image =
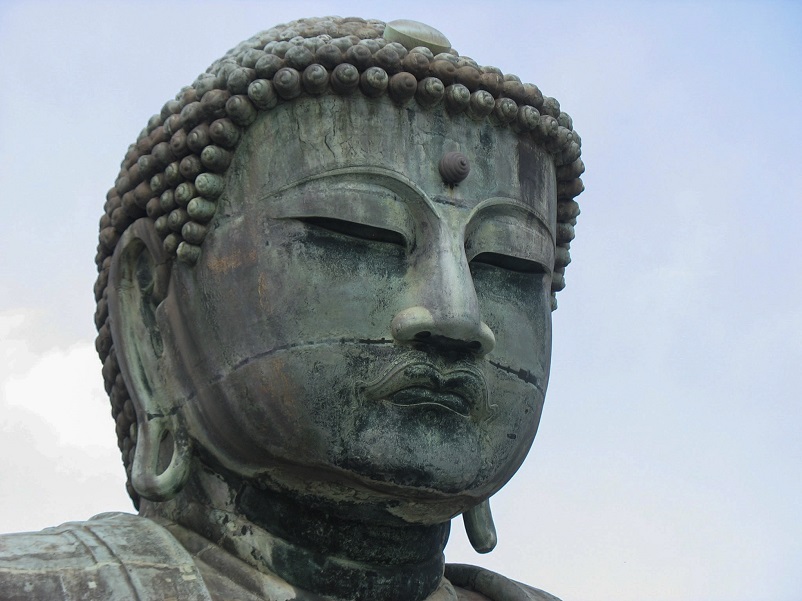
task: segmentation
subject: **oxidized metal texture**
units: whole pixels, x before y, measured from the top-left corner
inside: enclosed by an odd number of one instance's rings
[[[261,113],[303,95],[351,94],[359,90],[368,98],[387,94],[399,104],[413,103],[422,110],[444,103],[450,114],[466,113],[478,122],[487,119],[496,126],[512,128],[521,135],[529,135],[554,157],[558,181],[558,209],[557,250],[552,288],[555,292],[564,288],[564,270],[570,259],[568,250],[579,210],[573,198],[582,192],[581,138],[573,129],[572,121],[554,98],[545,97],[535,85],[522,83],[519,78],[460,55],[434,33],[396,22],[389,27],[377,20],[325,18],[298,21],[264,31],[232,49],[154,115],[128,150],[113,188],[108,193],[100,226],[95,293],[98,305],[95,317],[98,333],[96,347],[104,364],[104,377],[129,478],[136,421],[123,410],[129,398],[119,373],[108,321],[106,295],[111,257],[123,232],[138,218],[152,218],[167,254],[192,265],[199,257],[208,222],[214,215],[226,170],[243,132]],[[199,195],[187,194],[193,184]],[[213,173],[222,180],[206,181]],[[136,502],[136,492],[129,486],[129,492]]]

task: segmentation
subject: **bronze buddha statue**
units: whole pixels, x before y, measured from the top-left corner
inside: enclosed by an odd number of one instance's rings
[[[571,118],[535,86],[459,55],[441,33],[423,24],[332,18],[299,20],[260,33],[233,49],[156,114],[127,153],[101,219],[96,294],[97,343],[132,497],[140,515],[108,514],[46,531],[0,536],[0,599],[223,599],[409,601],[555,599],[551,595],[480,568],[445,564],[443,553],[452,518],[463,515],[470,540],[480,553],[496,544],[488,499],[510,479],[527,455],[538,426],[549,376],[553,295],[563,287],[584,168]]]

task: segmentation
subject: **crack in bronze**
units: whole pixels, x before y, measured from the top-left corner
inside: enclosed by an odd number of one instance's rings
[[[311,342],[301,342],[282,345],[262,352],[242,360],[235,364],[231,371],[236,371],[255,361],[276,353],[303,347],[313,347],[318,345],[352,343],[375,345],[391,345],[396,343],[393,339],[383,338],[374,339],[368,338],[350,338],[340,337]],[[536,376],[529,371],[522,368],[517,369],[501,363],[487,359],[488,364],[519,379],[524,382],[536,388],[542,394],[546,394]],[[210,380],[209,384],[217,384],[228,376],[230,372],[226,374],[219,374]],[[194,391],[189,398],[196,396]]]
[[[312,347],[320,345],[349,343],[372,344],[393,344],[394,340],[382,338],[377,339],[359,338],[349,338],[341,337],[337,338],[326,339],[314,342],[300,342],[283,345],[269,349],[249,357],[240,361],[233,366],[231,371],[236,371],[244,367],[252,362],[279,352],[304,347]],[[210,384],[216,384],[223,380],[228,374],[219,374],[210,380]]]
[[[491,365],[506,373],[508,373],[533,386],[540,392],[545,395],[545,392],[539,383],[538,378],[530,372],[522,368],[517,370],[513,368],[500,363],[489,360],[488,361]]]

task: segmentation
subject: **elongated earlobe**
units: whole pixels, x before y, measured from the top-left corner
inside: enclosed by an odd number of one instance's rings
[[[137,440],[132,473],[132,483],[136,491],[142,496],[153,501],[162,501],[169,500],[182,489],[190,473],[191,459],[190,447],[185,430],[178,422],[176,415],[148,417],[138,425]],[[171,452],[167,466],[162,469],[161,465],[167,460],[161,453]]]
[[[497,543],[497,535],[490,508],[489,499],[487,499],[462,514],[467,535],[472,546],[479,553],[488,553],[494,549]]]

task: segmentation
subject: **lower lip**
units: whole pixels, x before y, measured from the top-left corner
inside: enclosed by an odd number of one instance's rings
[[[433,390],[429,388],[421,387],[408,387],[397,392],[389,396],[387,400],[394,404],[401,406],[438,405],[443,407],[465,417],[469,416],[470,412],[468,403],[463,397],[454,393]]]

